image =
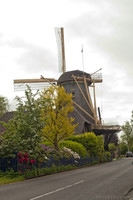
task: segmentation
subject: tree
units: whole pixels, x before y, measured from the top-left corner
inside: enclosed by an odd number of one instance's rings
[[[123,135],[121,137],[122,141],[126,142],[126,143],[128,147],[128,152],[130,149],[130,145],[132,141],[133,137],[132,130],[132,126],[130,122],[128,121],[126,121],[124,125],[122,127]]]
[[[42,94],[42,103],[43,101],[45,105],[45,109],[42,109],[43,120],[45,121],[45,125],[43,129],[42,128],[43,134],[43,136],[53,144],[56,150],[59,150],[58,144],[61,140],[74,134],[75,127],[78,125],[73,124],[74,120],[74,118],[67,117],[69,116],[67,115],[73,111],[72,96],[71,94],[66,93],[64,88],[62,87],[53,87],[51,86],[47,91],[45,90]],[[47,101],[44,100],[47,99]]]
[[[97,136],[97,142],[98,140],[97,147],[97,153],[99,161],[101,162],[103,159],[105,151],[104,147],[104,143],[103,136]]]
[[[109,151],[112,155],[116,152],[117,148],[115,144],[113,143],[109,143],[108,147],[109,145]]]
[[[2,96],[0,96],[0,117],[5,113],[8,111],[9,107],[9,103],[7,98]]]
[[[10,156],[15,153],[16,150],[28,152],[27,153],[32,156],[36,156],[39,152],[40,146],[42,139],[41,129],[43,128],[44,123],[42,120],[41,116],[41,112],[42,106],[40,98],[37,98],[38,92],[35,94],[33,94],[29,86],[25,92],[25,99],[17,97],[16,97],[18,104],[18,105],[17,109],[15,113],[14,119],[10,120],[9,123],[2,123],[4,126],[6,130],[5,131],[2,135],[1,146],[2,147],[0,153],[1,154],[6,157],[6,156]]]
[[[128,150],[127,144],[123,141],[120,141],[119,146],[120,153],[121,155],[125,155]]]

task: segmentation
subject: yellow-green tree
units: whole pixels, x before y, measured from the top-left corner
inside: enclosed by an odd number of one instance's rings
[[[45,109],[42,109],[42,114],[44,122],[44,128],[42,129],[43,135],[43,136],[53,144],[56,150],[60,149],[58,147],[58,142],[67,137],[72,136],[77,125],[72,122],[74,122],[74,118],[67,116],[73,111],[72,94],[70,94],[66,93],[64,88],[59,86],[55,87],[51,86],[47,91],[45,89],[44,92],[42,94],[42,102],[44,102],[45,106],[44,105]],[[47,102],[46,100],[47,98]]]

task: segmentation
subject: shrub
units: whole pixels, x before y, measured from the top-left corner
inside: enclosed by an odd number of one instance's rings
[[[43,144],[48,147],[54,147],[54,145],[49,141],[47,140],[42,143],[40,144]]]
[[[127,144],[124,142],[120,142],[119,145],[120,153],[121,155],[125,155],[128,150]],[[132,150],[131,149],[131,151],[132,151]]]
[[[107,151],[104,153],[104,160],[102,161],[106,161],[105,162],[110,160],[111,158],[111,153]]]
[[[68,138],[69,141],[74,141],[80,143],[85,147],[88,152],[89,152],[90,156],[94,156],[94,158],[97,154],[97,146],[98,142],[97,137],[94,133],[90,132],[92,133],[87,132],[89,133],[85,133],[80,135],[76,135]]]
[[[65,147],[62,148],[62,149],[64,153],[64,155],[66,154],[70,154],[69,155],[71,159],[72,155],[74,159],[80,159],[80,157],[78,153],[74,152],[70,149]]]
[[[105,150],[104,149],[104,141],[102,136],[97,136],[98,143],[97,146],[97,153],[99,161],[100,162],[102,162],[104,155]]]
[[[62,166],[64,165],[58,166],[53,165],[49,168],[46,167],[46,168],[39,169],[41,168],[36,168],[30,171],[27,170],[24,175],[25,178],[35,177],[36,176],[47,175],[56,173],[64,171],[69,170],[76,168],[76,166],[66,165],[68,166]]]
[[[115,144],[113,143],[109,143],[108,147],[109,145],[109,151],[112,155],[117,149],[117,148]]]
[[[72,141],[61,141],[59,144],[59,148],[61,148],[65,147],[70,149],[74,152],[75,152],[81,156],[83,158],[85,158],[87,156],[87,152],[85,148],[82,144]]]

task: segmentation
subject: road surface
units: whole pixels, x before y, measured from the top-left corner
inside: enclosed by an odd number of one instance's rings
[[[15,183],[7,185],[0,186],[0,200],[110,200],[114,199],[119,200],[124,199],[124,197],[133,186],[133,158],[125,158],[119,160],[95,166],[87,167],[57,174],[28,180],[23,182]]]

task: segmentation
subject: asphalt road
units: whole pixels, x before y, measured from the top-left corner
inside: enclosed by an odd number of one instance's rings
[[[15,183],[7,185],[0,186],[0,200],[110,200],[115,199],[119,200],[124,199],[124,197],[133,186],[133,158],[125,158],[115,161],[114,161],[96,166],[88,167],[74,170],[57,174],[28,180],[23,182]]]

